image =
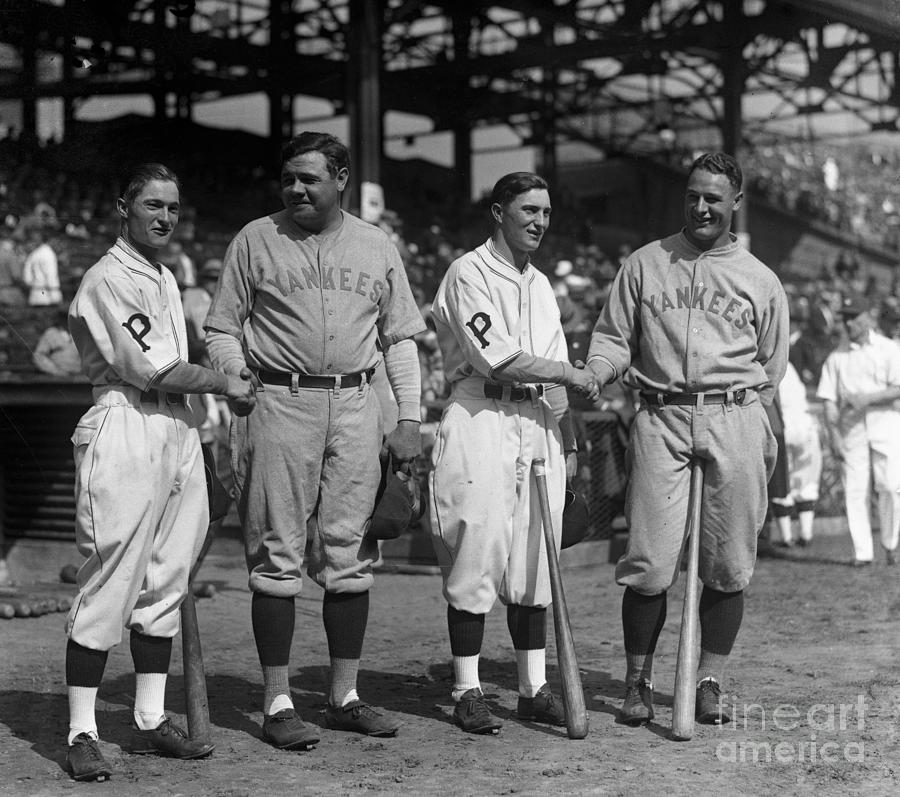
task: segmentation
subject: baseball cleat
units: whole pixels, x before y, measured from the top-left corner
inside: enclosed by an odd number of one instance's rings
[[[724,708],[721,698],[721,691],[719,683],[712,677],[703,679],[697,687],[695,709],[696,718],[699,723],[721,725],[731,721],[731,717]]]
[[[74,739],[68,750],[66,759],[69,770],[74,780],[79,781],[94,781],[103,782],[111,776],[112,771],[99,749],[98,742],[87,733],[80,733]]]
[[[209,755],[214,749],[215,745],[191,739],[185,731],[166,717],[156,728],[148,730],[133,728],[132,752],[136,754],[155,754],[174,757],[185,760],[202,758]]]
[[[645,678],[641,678],[633,684],[627,687],[623,704],[619,714],[619,720],[624,724],[635,726],[647,723],[654,719],[653,694],[653,684]]]
[[[549,684],[545,683],[533,698],[518,696],[517,714],[519,719],[543,723],[556,726],[563,726],[567,723],[564,707],[556,699],[550,689]]]
[[[264,719],[262,729],[263,738],[277,748],[284,750],[311,750],[320,740],[319,733],[314,727],[302,721],[293,708],[288,708],[271,715],[267,715]]]
[[[465,731],[476,734],[498,734],[503,725],[502,721],[492,715],[486,704],[481,689],[476,687],[467,691],[461,696],[454,709],[454,718],[461,728]]]
[[[368,736],[385,737],[395,735],[400,726],[398,722],[360,700],[355,700],[342,707],[334,707],[330,703],[326,706],[325,713],[326,724],[329,728],[335,730],[354,731]]]

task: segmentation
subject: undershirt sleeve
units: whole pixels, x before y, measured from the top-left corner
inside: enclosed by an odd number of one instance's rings
[[[386,373],[398,404],[400,421],[409,420],[421,422],[421,370],[416,343],[413,339],[407,338],[387,347],[384,352],[384,358]]]

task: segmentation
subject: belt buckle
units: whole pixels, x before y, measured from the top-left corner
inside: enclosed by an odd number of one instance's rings
[[[734,403],[738,405],[743,405],[747,392],[747,388],[742,388],[734,392]]]

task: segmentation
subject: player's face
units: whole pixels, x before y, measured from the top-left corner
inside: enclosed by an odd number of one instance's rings
[[[494,205],[494,212],[504,239],[513,253],[528,254],[537,250],[550,223],[551,205],[547,189],[532,189],[517,196],[505,206]]]
[[[178,188],[174,182],[154,179],[149,181],[130,204],[120,197],[117,204],[118,211],[124,222],[123,236],[138,251],[150,259],[154,259],[159,249],[167,245],[177,225],[180,211],[180,198]]]
[[[724,174],[716,174],[699,168],[691,174],[686,188],[684,210],[686,236],[698,249],[705,251],[722,246],[728,243],[733,214],[740,206],[743,194],[735,189]]]
[[[285,163],[281,173],[281,190],[283,203],[296,223],[303,229],[312,232],[320,232],[340,217],[340,195],[346,186],[349,175],[348,169],[341,169],[334,178],[329,172],[325,156],[319,152],[301,153]]]

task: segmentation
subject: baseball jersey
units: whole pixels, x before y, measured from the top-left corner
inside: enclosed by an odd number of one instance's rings
[[[499,253],[490,239],[484,244],[465,254],[452,263],[437,292],[431,308],[447,379],[451,384],[472,376],[491,378],[494,372],[523,352],[553,360],[568,362],[567,346],[562,330],[558,305],[548,278],[529,263],[522,272]]]
[[[764,404],[771,402],[788,360],[788,305],[782,285],[775,274],[737,242],[735,235],[728,244],[708,251],[698,250],[682,232],[648,244],[626,258],[612,285],[611,296],[618,300],[606,303],[593,330],[588,360],[604,360],[628,386],[644,391],[697,393],[746,388],[757,389]]]
[[[342,211],[341,227],[325,235],[313,235],[298,227],[286,209],[248,223],[228,246],[217,288],[205,326],[242,339],[248,366],[277,371],[324,375],[354,373],[370,368],[379,361],[378,346],[386,347],[426,329],[411,291],[399,252],[384,231]]]
[[[94,387],[131,385],[143,390],[149,389],[155,379],[182,361],[187,361],[187,341],[180,295],[174,276],[167,268],[152,264],[120,237],[102,258],[86,272],[69,309],[69,330],[82,358],[82,370]]]

